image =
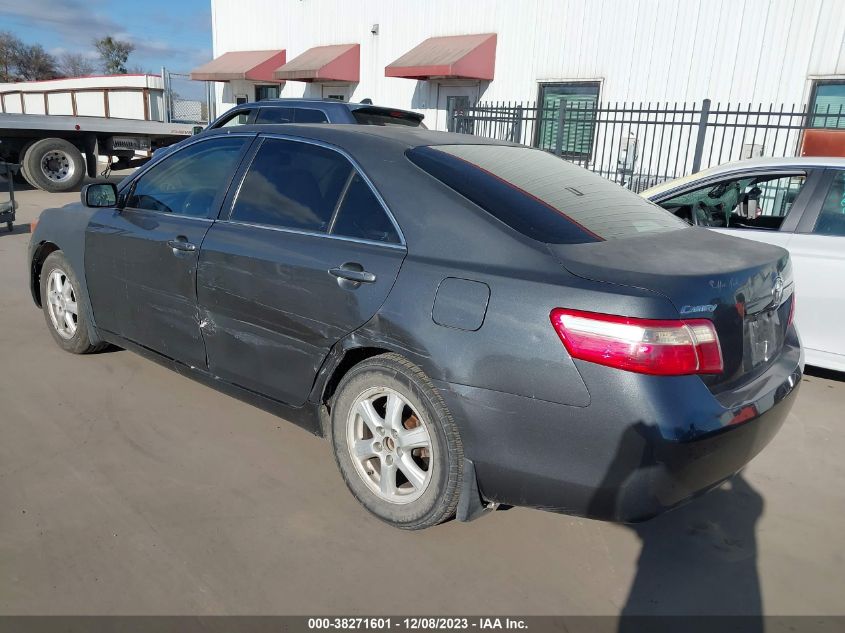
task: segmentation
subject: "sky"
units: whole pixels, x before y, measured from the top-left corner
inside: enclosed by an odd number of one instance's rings
[[[96,62],[97,56],[92,41],[107,34],[133,43],[136,49],[130,56],[127,65],[158,73],[163,65],[172,71],[186,72],[211,59],[212,42],[210,0],[0,0],[0,31],[10,31],[27,44],[40,44],[49,52],[58,56],[65,52],[77,52],[90,56]]]

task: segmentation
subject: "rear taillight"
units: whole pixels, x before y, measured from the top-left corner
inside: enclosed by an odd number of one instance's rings
[[[723,372],[723,362],[717,333],[712,322],[704,319],[688,320],[652,320],[556,308],[550,314],[551,322],[570,355],[575,358],[633,372],[657,375],[714,374]]]

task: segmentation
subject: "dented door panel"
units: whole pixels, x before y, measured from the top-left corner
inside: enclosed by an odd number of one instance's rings
[[[210,371],[218,377],[292,405],[302,405],[306,400],[320,366],[333,345],[345,335],[367,322],[384,302],[395,280],[405,254],[404,248],[231,222],[216,222],[206,236],[199,261],[197,290],[202,331],[206,346]],[[359,283],[341,279],[328,271],[353,262],[375,277],[375,281]]]
[[[206,368],[205,348],[200,333],[196,300],[196,267],[199,248],[210,225],[209,220],[135,209],[103,209],[92,218],[86,233],[86,271],[93,309],[98,326],[180,362],[196,367]],[[181,250],[170,245],[177,241],[196,250]]]

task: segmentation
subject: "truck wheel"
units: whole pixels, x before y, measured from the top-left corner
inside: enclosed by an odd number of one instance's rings
[[[20,169],[16,175],[16,181],[19,182],[29,184],[30,182],[29,178],[26,173],[24,162],[24,158],[28,150],[36,141],[33,140],[26,143],[21,149],[18,155],[17,161],[20,165]]]
[[[49,138],[37,141],[28,148],[22,160],[22,172],[27,181],[34,187],[50,192],[63,192],[78,188],[85,176],[86,170],[85,163],[81,151],[65,139]]]

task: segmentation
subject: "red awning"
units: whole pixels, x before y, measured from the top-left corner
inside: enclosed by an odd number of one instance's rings
[[[385,69],[385,76],[415,79],[428,79],[434,77],[492,80],[494,76],[495,55],[497,35],[493,33],[429,38],[390,64]]]
[[[289,80],[309,82],[335,81],[350,82],[358,82],[360,78],[360,44],[347,44],[345,45],[336,45],[320,46],[311,48],[282,66],[275,71],[274,76],[277,80]]]
[[[286,50],[261,50],[259,51],[238,51],[228,52],[201,66],[191,71],[190,75],[193,80],[221,81],[240,80],[269,81],[274,82],[278,81],[273,77],[273,70],[286,61]]]

